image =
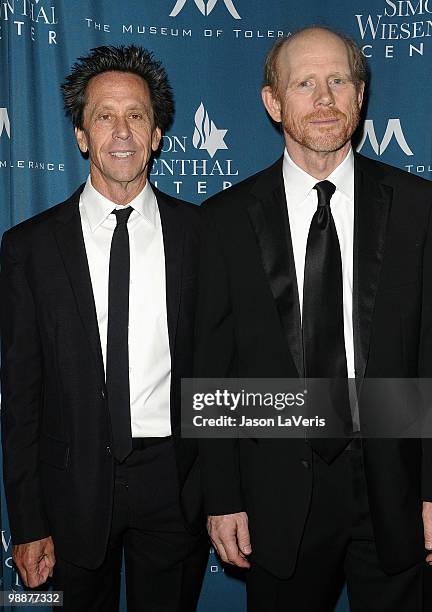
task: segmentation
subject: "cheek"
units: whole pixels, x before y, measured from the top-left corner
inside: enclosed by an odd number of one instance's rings
[[[283,115],[284,123],[288,125],[294,126],[298,126],[302,124],[302,122],[304,114],[297,112],[297,110],[291,106],[285,110]]]

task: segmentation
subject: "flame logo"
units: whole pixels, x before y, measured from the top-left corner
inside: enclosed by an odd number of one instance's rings
[[[193,136],[193,144],[195,148],[202,148],[205,143],[210,136],[211,129],[216,127],[212,121],[210,125],[209,117],[207,112],[204,107],[202,101],[195,114],[195,128]]]
[[[218,0],[194,0],[197,7],[204,16],[208,16],[213,10],[216,5]],[[241,18],[234,5],[232,0],[223,0],[224,4],[231,15],[234,19],[241,19]],[[187,0],[177,0],[175,5],[173,9],[170,14],[171,17],[176,17],[184,7]]]
[[[205,149],[213,159],[216,152],[221,149],[227,149],[228,147],[224,141],[224,137],[228,130],[218,129],[214,123],[210,118],[202,102],[201,102],[195,114],[195,127],[192,139],[194,147],[198,149]]]

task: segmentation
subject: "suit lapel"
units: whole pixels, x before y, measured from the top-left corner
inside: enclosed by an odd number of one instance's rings
[[[182,268],[183,264],[184,226],[183,226],[181,217],[178,213],[176,204],[175,204],[161,192],[152,186],[156,196],[160,214],[162,227],[165,256],[166,290],[167,312],[168,331],[171,357],[174,362],[174,351],[178,320],[180,300]]]
[[[355,199],[354,222],[354,267],[353,290],[353,318],[355,362],[356,378],[361,382],[365,374],[369,351],[371,330],[376,295],[384,252],[387,224],[392,198],[392,189],[381,182],[382,177],[373,162],[357,155],[355,155]]]
[[[291,355],[299,376],[303,376],[303,361],[300,312],[295,267],[282,172],[282,158],[260,176],[252,189],[253,198],[248,207],[248,212],[253,229],[256,235],[263,265],[277,308],[281,322]]]
[[[64,205],[57,216],[57,226],[55,232],[56,241],[67,273],[72,287],[78,309],[94,359],[97,371],[101,377],[102,382],[105,378],[96,311],[92,287],[81,223],[81,218],[79,212],[79,198],[83,185]]]

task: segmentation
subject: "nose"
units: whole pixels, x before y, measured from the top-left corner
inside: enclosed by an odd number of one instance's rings
[[[131,134],[130,127],[126,118],[124,117],[118,117],[115,124],[113,132],[113,138],[116,139],[127,140]]]
[[[333,92],[327,81],[317,84],[316,90],[315,94],[316,94],[314,102],[315,106],[330,106],[334,104],[334,97]]]

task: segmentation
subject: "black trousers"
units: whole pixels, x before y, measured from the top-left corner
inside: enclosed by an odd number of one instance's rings
[[[346,450],[329,466],[314,453],[314,486],[311,507],[300,548],[295,572],[289,580],[280,580],[255,564],[251,568],[247,578],[248,612],[333,612],[346,579],[351,612],[431,612],[430,596],[431,568],[424,562],[395,575],[388,575],[381,569],[377,556],[368,504],[361,450]]]
[[[187,532],[184,526],[180,511],[176,468],[173,444],[171,439],[142,450],[134,450],[125,462],[116,466],[113,516],[107,554],[103,564],[95,570],[90,570],[73,565],[60,558],[56,559],[53,580],[53,588],[64,592],[64,612],[117,612],[119,608],[122,557],[124,553],[127,605],[128,612],[193,612],[196,608],[208,558],[209,544],[205,532],[195,537]]]

